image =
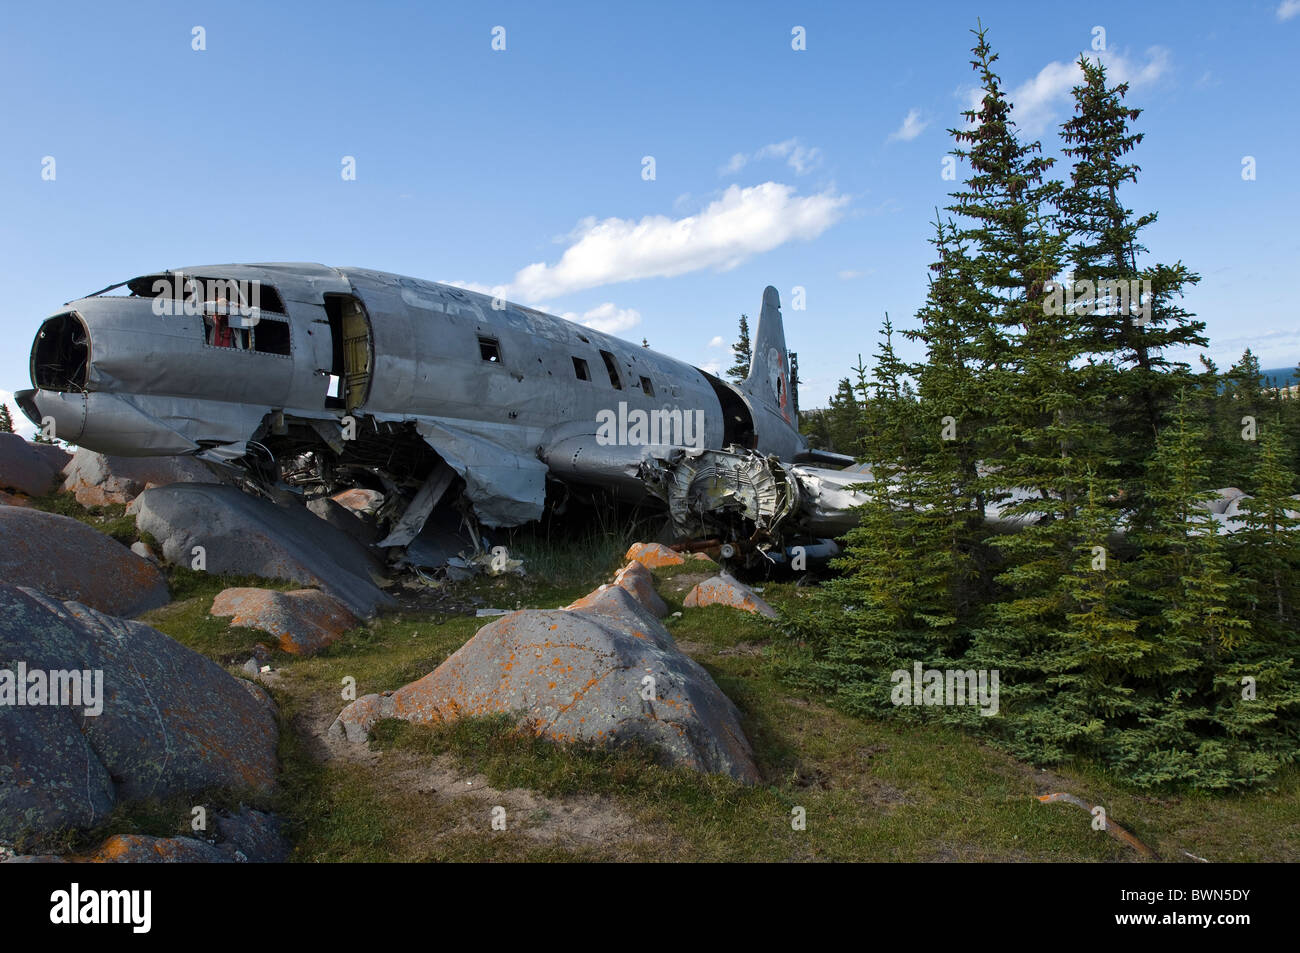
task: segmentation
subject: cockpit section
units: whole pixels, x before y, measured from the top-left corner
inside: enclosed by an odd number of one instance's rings
[[[42,325],[33,344],[30,362],[31,378],[35,388],[58,392],[78,392],[85,391],[89,361],[89,333],[80,316],[70,311],[48,318]]]

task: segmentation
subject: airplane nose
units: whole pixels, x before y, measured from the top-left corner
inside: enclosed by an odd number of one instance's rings
[[[85,390],[90,356],[90,335],[85,322],[74,310],[53,315],[41,324],[32,347],[30,368],[33,386],[39,390],[62,392],[80,392]]]

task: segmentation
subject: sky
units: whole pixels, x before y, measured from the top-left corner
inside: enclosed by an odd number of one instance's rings
[[[1183,304],[1207,324],[1210,357],[1226,367],[1250,346],[1268,369],[1300,362],[1300,307],[1286,284],[1298,275],[1300,0],[1156,3],[656,3],[10,4],[0,33],[0,400],[28,385],[29,345],[42,319],[65,302],[120,280],[166,268],[218,262],[301,261],[360,266],[483,289],[592,325],[714,371],[729,367],[740,313],[756,318],[765,285],[780,290],[788,345],[799,354],[802,407],[822,406],[860,354],[870,358],[884,314],[906,329],[924,298],[935,209],[948,203],[943,164],[974,84],[969,52],[977,20],[986,27],[1022,133],[1055,155],[1080,52],[1101,57],[1141,110],[1140,179],[1121,194],[1129,208],[1160,213],[1144,234],[1149,262],[1182,262],[1203,276]]]

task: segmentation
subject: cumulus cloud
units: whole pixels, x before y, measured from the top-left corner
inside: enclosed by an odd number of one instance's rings
[[[1278,7],[1276,11],[1276,16],[1279,21],[1286,21],[1300,14],[1300,0],[1284,0]]]
[[[637,310],[629,308],[623,309],[610,302],[606,302],[581,314],[574,312],[566,312],[560,316],[565,319],[605,333],[617,335],[634,327],[641,322],[642,316]]]
[[[793,187],[771,181],[744,189],[734,184],[698,214],[675,219],[662,215],[646,216],[639,220],[588,217],[568,237],[569,244],[555,264],[537,262],[519,270],[508,287],[487,289],[489,294],[505,291],[508,297],[531,302],[613,283],[652,277],[671,277],[707,268],[725,271],[789,241],[814,239],[841,218],[849,199],[830,190],[806,196],[796,195]]]
[[[8,410],[16,433],[30,440],[36,432],[36,428],[19,409],[14,400],[13,393],[7,390],[0,389],[0,401]]]
[[[710,341],[708,345],[711,348],[716,348],[725,346],[725,342],[722,336],[716,334]]]
[[[822,158],[822,151],[816,147],[805,147],[796,136],[781,142],[764,145],[751,155],[736,153],[719,170],[719,174],[728,175],[737,173],[750,162],[768,159],[781,159],[800,176],[819,166]]]
[[[919,109],[910,109],[900,127],[888,136],[887,141],[911,141],[918,137],[928,125],[930,121],[921,119]]]
[[[1046,65],[1032,78],[1010,91],[1009,96],[1014,106],[1013,118],[1023,133],[1038,136],[1070,109],[1071,89],[1082,81],[1082,73],[1077,64],[1077,58],[1067,61],[1054,61]],[[1154,45],[1147,50],[1145,60],[1117,51],[1089,52],[1089,56],[1098,60],[1106,67],[1108,84],[1112,85],[1126,81],[1134,89],[1152,83],[1168,73],[1170,66],[1169,50]],[[984,92],[978,88],[970,88],[964,93],[968,108],[978,109]]]
[[[719,376],[722,372],[721,362],[714,360],[698,366],[700,367],[698,368],[714,376]]]

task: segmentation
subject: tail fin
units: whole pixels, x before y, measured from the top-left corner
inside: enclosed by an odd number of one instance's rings
[[[751,361],[749,373],[743,388],[751,400],[769,405],[793,428],[797,430],[798,424],[791,391],[789,357],[786,346],[778,291],[769,285],[764,291],[762,306],[751,348]]]

